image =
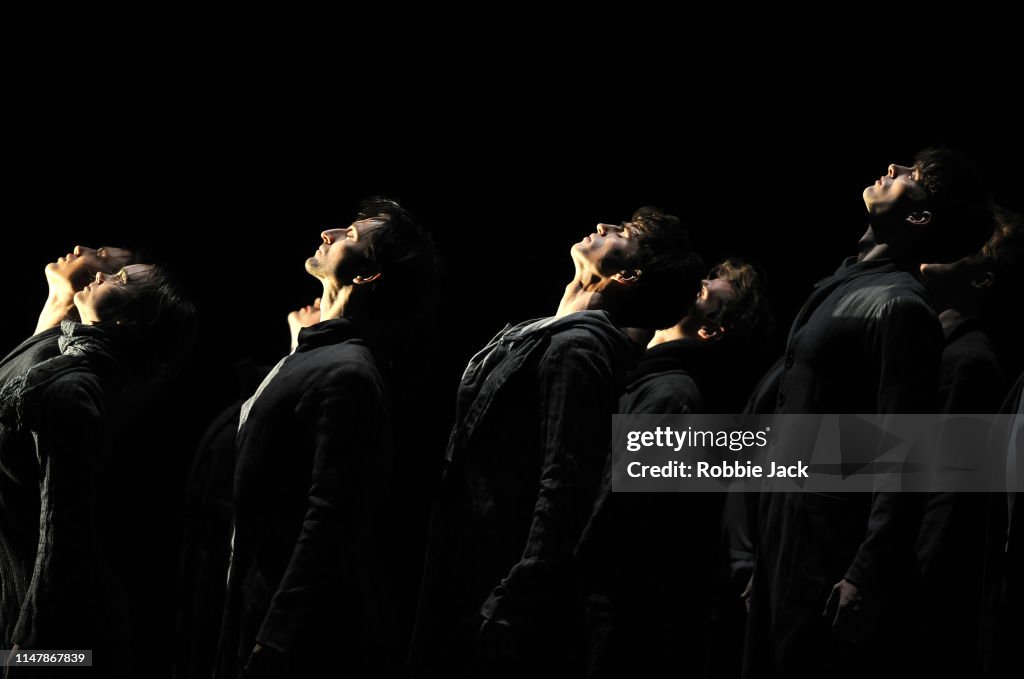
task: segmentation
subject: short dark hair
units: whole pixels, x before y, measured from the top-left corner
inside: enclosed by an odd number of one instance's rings
[[[632,263],[640,272],[635,299],[621,315],[629,316],[621,319],[624,324],[659,329],[671,326],[684,316],[698,291],[704,267],[703,260],[693,251],[689,236],[678,218],[655,207],[645,206],[635,211],[630,222],[639,244],[637,255]]]
[[[126,287],[127,294],[123,302],[105,323],[121,346],[134,378],[141,382],[161,382],[173,378],[182,368],[196,341],[198,326],[196,308],[173,276],[163,265],[153,265],[144,277]]]
[[[732,342],[763,341],[768,339],[774,328],[774,316],[771,310],[766,292],[763,273],[753,265],[737,258],[729,258],[714,266],[708,274],[708,278],[729,281],[735,297],[709,315],[708,319],[727,330],[722,339]]]
[[[992,199],[975,164],[964,154],[942,147],[931,147],[920,151],[915,157],[915,167],[920,173],[921,183],[928,192],[928,207],[933,216],[925,249],[928,253],[925,259],[933,261],[953,261],[978,250],[993,231]]]
[[[415,322],[429,315],[436,301],[440,268],[435,245],[431,236],[398,201],[383,197],[371,197],[361,203],[357,219],[383,219],[388,227],[374,231],[367,249],[368,255],[382,276],[373,285],[374,302],[372,312],[376,320],[404,323]]]

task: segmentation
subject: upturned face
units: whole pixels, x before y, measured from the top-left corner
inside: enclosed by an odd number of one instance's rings
[[[82,323],[91,324],[114,319],[119,311],[132,294],[132,287],[145,279],[152,266],[144,264],[137,264],[123,267],[113,274],[98,272],[92,281],[74,295],[74,303],[79,312]]]
[[[95,249],[76,244],[72,251],[46,266],[45,273],[49,282],[69,286],[75,291],[80,290],[93,280],[97,272],[111,274],[118,271],[132,260],[133,253],[127,249],[105,246]]]

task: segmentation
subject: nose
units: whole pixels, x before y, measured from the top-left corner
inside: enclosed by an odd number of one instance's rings
[[[908,167],[894,164],[890,164],[888,168],[888,176],[894,178],[912,173],[912,169]]]
[[[338,240],[340,236],[346,230],[342,229],[329,229],[325,230],[321,233],[321,237],[324,243],[329,245]]]
[[[105,282],[108,277],[105,273],[101,271],[97,271],[94,281],[95,280],[96,283],[100,283]]]

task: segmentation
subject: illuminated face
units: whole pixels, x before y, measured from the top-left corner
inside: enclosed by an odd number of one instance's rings
[[[325,230],[321,234],[322,243],[313,256],[307,259],[305,266],[307,272],[321,280],[329,278],[343,285],[351,283],[353,278],[363,273],[372,262],[368,250],[375,233],[380,229],[387,228],[388,222],[381,218],[368,218],[353,222],[349,227]]]
[[[104,246],[97,249],[76,245],[73,251],[46,266],[45,271],[48,280],[52,283],[68,285],[75,291],[80,290],[94,278],[97,272],[114,273],[130,262],[134,254],[126,249]]]
[[[131,295],[132,286],[144,280],[151,269],[153,265],[137,264],[123,267],[114,274],[97,273],[93,281],[74,295],[74,303],[84,324],[91,324],[113,319]]]
[[[921,181],[921,174],[918,168],[892,164],[888,166],[887,174],[882,176],[872,185],[865,188],[863,192],[863,200],[871,218],[896,218],[902,220],[915,211],[923,210],[927,204],[929,193]]]
[[[702,280],[701,289],[696,298],[694,307],[698,315],[704,318],[708,318],[720,312],[724,306],[736,298],[736,293],[734,287],[728,280],[721,279]]]
[[[595,232],[586,236],[571,248],[571,255],[578,266],[589,268],[603,276],[607,277],[631,268],[640,247],[633,224],[626,222],[620,225],[598,223]]]

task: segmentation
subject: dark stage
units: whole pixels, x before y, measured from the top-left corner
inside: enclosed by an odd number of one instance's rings
[[[765,270],[779,330],[761,360],[765,367],[781,350],[789,324],[816,280],[831,273],[845,256],[853,254],[866,222],[860,193],[893,163],[911,164],[915,150],[940,143],[966,152],[979,164],[999,204],[1024,212],[1024,137],[1019,126],[966,122],[925,130],[884,115],[841,124],[825,106],[793,113],[720,118],[710,111],[683,119],[662,111],[649,117],[620,105],[552,108],[494,97],[445,117],[359,119],[321,115],[309,120],[293,111],[287,117],[235,104],[209,112],[197,108],[151,117],[148,112],[88,113],[54,133],[56,118],[36,121],[33,134],[19,137],[9,157],[7,255],[13,297],[0,328],[0,345],[6,350],[31,333],[46,291],[42,267],[77,245],[145,247],[179,274],[200,312],[200,338],[194,357],[175,387],[160,398],[157,414],[141,428],[158,441],[133,448],[121,495],[105,501],[124,505],[123,547],[136,564],[129,572],[139,628],[149,629],[136,657],[164,658],[176,625],[173,617],[185,481],[196,445],[208,423],[239,395],[234,366],[245,359],[270,366],[288,351],[287,313],[319,295],[317,282],[302,270],[325,227],[349,224],[359,200],[374,193],[397,198],[433,232],[444,261],[444,287],[437,319],[441,340],[434,354],[422,358],[433,366],[432,440],[442,441],[449,424],[444,419],[465,361],[506,323],[552,315],[572,271],[568,249],[599,222],[618,222],[642,205],[659,205],[687,222],[697,250],[709,265],[729,255],[749,259]],[[154,661],[146,676],[167,677],[170,659]]]

